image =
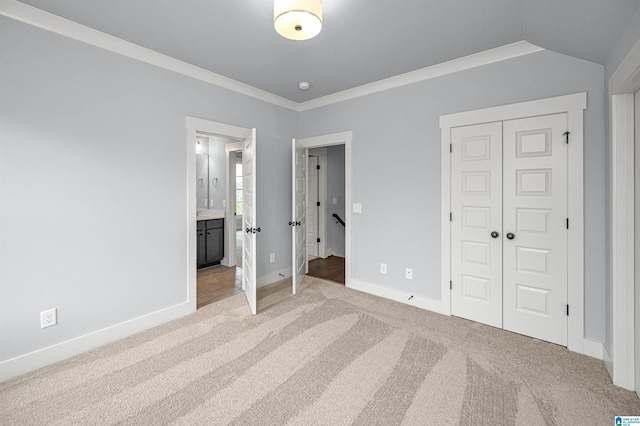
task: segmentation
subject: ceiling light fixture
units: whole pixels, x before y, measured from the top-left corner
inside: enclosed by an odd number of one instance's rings
[[[322,30],[322,0],[274,0],[274,26],[277,32],[284,37],[293,40],[306,40],[314,37]]]
[[[306,82],[300,82],[299,85],[299,89],[305,91],[310,89],[310,83]]]

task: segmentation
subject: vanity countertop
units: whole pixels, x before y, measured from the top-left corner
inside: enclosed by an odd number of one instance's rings
[[[216,210],[198,209],[197,212],[196,220],[199,221],[205,220],[220,219],[225,217],[225,211],[223,210]]]

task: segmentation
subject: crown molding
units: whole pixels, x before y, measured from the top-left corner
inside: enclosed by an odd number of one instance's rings
[[[297,111],[298,103],[196,66],[110,35],[39,9],[14,0],[0,0],[0,15],[91,45],[100,48],[143,62],[205,82],[276,105],[292,110]]]
[[[303,102],[298,105],[298,111],[301,112],[348,100],[419,82],[477,67],[545,50],[526,41],[520,41],[514,43],[452,60],[367,84],[318,98]]]
[[[295,111],[301,112],[360,97],[473,68],[545,50],[526,41],[521,41],[456,59],[353,88],[300,103],[285,98],[157,52],[77,23],[15,0],[0,0],[0,15],[103,49],[152,65],[260,100]]]

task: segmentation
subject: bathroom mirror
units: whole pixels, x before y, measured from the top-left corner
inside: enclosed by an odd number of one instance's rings
[[[209,156],[206,154],[196,154],[196,187],[197,209],[204,209],[208,208],[209,190]]]

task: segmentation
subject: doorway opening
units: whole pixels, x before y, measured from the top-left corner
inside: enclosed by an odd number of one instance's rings
[[[260,230],[256,223],[256,130],[186,116],[185,120],[187,148],[187,273],[188,277],[187,300],[192,311],[220,299],[244,292],[252,314],[256,315],[256,243],[256,235]],[[237,245],[236,198],[241,199],[242,229],[247,228],[247,233],[241,235],[242,243]],[[203,154],[206,148],[208,157],[198,161],[198,154]],[[242,192],[241,197],[236,197],[238,181]],[[236,179],[236,169],[241,170],[242,179]],[[241,168],[235,168],[239,157],[243,163]],[[206,171],[198,171],[198,163],[206,167]],[[217,162],[214,166],[209,167],[210,160]],[[236,251],[236,247],[241,247],[240,254]],[[241,259],[239,268],[237,259]]]
[[[303,279],[306,274],[338,282],[348,287],[351,283],[351,209],[347,207],[351,205],[351,150],[352,131],[292,140],[292,219],[290,223],[292,227],[292,292],[296,294]]]
[[[345,144],[331,146],[309,149],[308,158],[307,203],[307,239],[308,275],[345,285]]]
[[[238,235],[237,219],[242,220],[242,195],[238,196],[237,191],[229,191],[228,188],[242,188],[242,145],[236,139],[198,132],[196,136],[196,213],[198,246],[197,251],[197,309],[242,292],[242,235]],[[235,217],[226,218],[227,203],[236,206],[234,212]],[[231,227],[236,231],[232,234],[225,230],[225,218],[227,223],[227,227]],[[232,244],[225,244],[225,236],[232,236]],[[230,250],[234,252],[236,256],[229,256]],[[241,171],[239,180],[237,170]]]

